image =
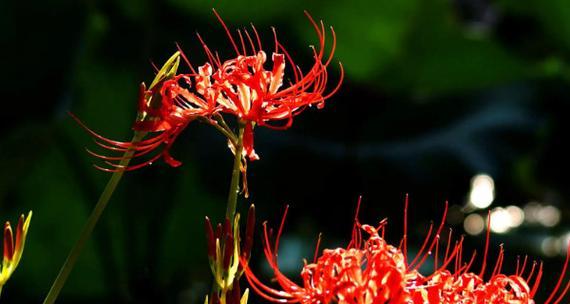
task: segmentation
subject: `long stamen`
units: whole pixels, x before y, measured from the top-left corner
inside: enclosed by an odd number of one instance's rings
[[[255,47],[253,40],[249,33],[245,28],[244,30],[246,37],[249,42],[252,53],[253,54],[257,54],[258,52]]]
[[[407,194],[405,195],[404,210],[404,224],[403,228],[404,230],[402,240],[404,260],[407,264],[408,263],[407,252],[407,239],[408,219],[408,213],[409,199],[409,195]]]
[[[537,274],[533,288],[531,290],[531,297],[534,297],[535,294],[538,289],[543,273],[542,268],[543,270],[543,263],[541,262],[539,266]],[[533,268],[531,272],[531,275],[534,271],[534,269],[536,264],[533,264]],[[530,275],[529,276],[530,278]]]
[[[550,296],[548,298],[544,303],[544,304],[548,304],[554,297],[556,293],[560,287],[566,273],[570,259],[570,249],[570,243],[567,248],[567,252],[565,261],[558,280],[556,285]]]
[[[289,206],[290,205],[286,205],[286,206],[279,228],[276,238],[275,242],[274,251],[276,255],[278,250],[280,237],[282,233],[286,217],[288,212]]]
[[[237,46],[230,31],[223,20],[214,8],[213,10],[214,14],[222,25],[233,47],[235,51],[238,56],[241,55]]]
[[[488,251],[489,247],[490,239],[491,216],[491,212],[489,210],[487,218],[487,226],[486,237],[485,246],[482,266],[479,275],[479,277],[483,277],[486,268]]]
[[[246,47],[243,36],[240,30],[238,28],[237,30],[238,36],[239,36],[242,47],[242,51],[245,57],[247,54]]]
[[[319,233],[317,241],[313,258],[313,263],[316,263],[318,256],[319,249],[322,237],[322,233]]]
[[[175,43],[176,46],[181,56],[191,70],[194,75],[197,75],[196,71],[191,63],[188,59],[184,52],[182,50],[179,44],[177,43]]]

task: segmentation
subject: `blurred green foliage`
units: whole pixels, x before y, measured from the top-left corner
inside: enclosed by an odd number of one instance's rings
[[[69,109],[95,130],[112,139],[129,139],[139,82],[153,78],[149,59],[159,64],[175,50],[174,41],[180,42],[194,63],[205,60],[195,36],[196,31],[223,54],[230,49],[223,31],[210,10],[213,5],[231,28],[244,27],[252,21],[271,50],[271,25],[276,27],[280,39],[302,66],[311,59],[309,45],[316,42],[314,31],[302,13],[304,9],[333,27],[338,36],[336,57],[344,64],[347,78],[343,88],[322,113],[307,113],[290,132],[259,132],[258,150],[263,160],[250,166],[252,201],[260,206],[260,218],[278,219],[275,205],[291,199],[297,211],[291,222],[311,229],[290,229],[309,240],[323,229],[331,241],[348,236],[349,213],[358,192],[370,197],[374,216],[400,216],[398,211],[381,207],[399,200],[403,191],[415,191],[422,220],[441,209],[432,202],[447,198],[461,204],[470,175],[484,167],[470,157],[440,147],[453,147],[472,139],[484,157],[489,157],[506,201],[543,198],[553,193],[559,203],[567,202],[569,194],[561,178],[567,174],[567,148],[562,147],[567,128],[568,59],[570,44],[570,5],[567,0],[527,1],[440,0],[274,1],[198,1],[184,0],[62,1],[5,1],[0,4],[0,28],[3,71],[0,80],[5,103],[0,121],[0,219],[15,220],[18,214],[33,208],[34,216],[23,261],[1,295],[4,303],[37,303],[47,292],[109,175],[91,168],[92,160],[82,148],[92,146],[88,135],[64,114]],[[209,275],[202,228],[204,215],[222,216],[231,162],[224,140],[213,131],[193,125],[172,151],[185,165],[176,169],[160,164],[126,175],[62,294],[60,303],[199,303],[208,289]],[[429,144],[413,145],[415,139],[469,120],[469,114],[490,99],[504,98],[515,115],[521,107],[531,121],[540,116],[540,126],[500,125],[480,133],[425,137]],[[354,146],[380,143],[378,157],[360,159]],[[391,142],[410,143],[409,155],[396,152]],[[337,77],[338,67],[331,67],[331,79]],[[389,158],[392,152],[406,158]]]

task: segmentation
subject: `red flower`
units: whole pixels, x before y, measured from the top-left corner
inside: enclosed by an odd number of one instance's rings
[[[295,283],[282,274],[277,263],[277,254],[279,239],[283,226],[282,222],[273,247],[271,246],[266,225],[264,225],[265,245],[264,251],[268,262],[275,274],[275,278],[283,290],[278,290],[270,287],[261,282],[244,261],[242,264],[247,278],[252,288],[260,295],[267,300],[279,303],[310,303],[314,304],[337,303],[343,304],[360,303],[405,303],[411,299],[405,288],[405,279],[407,268],[404,256],[399,249],[387,244],[382,237],[386,221],[382,221],[377,227],[355,223],[355,227],[353,231],[353,239],[347,248],[325,249],[320,257],[316,258],[313,263],[305,264],[301,272],[302,286]],[[369,236],[368,240],[362,242],[361,231],[365,231]]]
[[[180,53],[176,52],[165,64],[158,73],[149,90],[146,90],[144,83],[140,86],[138,110],[138,117],[132,129],[142,132],[158,133],[158,135],[146,140],[131,142],[123,142],[111,140],[101,136],[89,129],[77,119],[76,120],[95,138],[98,145],[114,152],[124,153],[132,151],[133,155],[129,158],[141,158],[163,146],[161,151],[142,162],[138,164],[125,167],[120,163],[126,156],[105,156],[89,151],[94,156],[104,160],[112,169],[97,167],[106,171],[127,170],[134,170],[151,164],[162,157],[168,165],[176,167],[182,164],[170,156],[169,150],[176,139],[189,123],[198,118],[206,118],[217,112],[218,108],[216,101],[220,91],[211,86],[210,82],[211,68],[209,64],[199,67],[198,73],[192,74],[175,75],[178,65]],[[194,92],[190,91],[193,81],[195,88]]]
[[[218,19],[224,28],[233,47],[237,57],[223,62],[209,48],[199,36],[211,65],[216,68],[212,75],[212,87],[216,88],[216,100],[222,112],[237,116],[245,126],[243,142],[244,146],[244,153],[251,161],[259,158],[253,148],[253,128],[257,125],[277,129],[285,129],[291,126],[293,117],[301,112],[308,106],[315,104],[321,109],[324,105],[324,101],[333,95],[339,89],[343,76],[342,64],[340,65],[341,73],[340,80],[336,87],[329,92],[325,92],[328,78],[327,68],[331,61],[335,50],[336,40],[334,31],[331,26],[332,44],[329,54],[325,54],[325,29],[322,20],[319,26],[306,11],[305,14],[315,28],[319,42],[319,50],[313,49],[313,55],[314,63],[308,71],[304,72],[298,67],[282,44],[278,41],[275,29],[273,29],[274,39],[274,49],[271,57],[273,64],[271,70],[266,70],[264,66],[267,60],[267,53],[263,50],[260,38],[256,29],[252,26],[253,36],[246,30],[242,31],[237,30],[240,46],[220,16],[214,11]],[[294,81],[283,87],[283,81],[286,65],[286,61],[291,67]],[[189,66],[193,69],[191,63],[186,59]]]
[[[454,253],[448,255],[451,237],[449,237],[443,265],[437,269],[438,244],[436,247],[435,260],[437,270],[427,278],[418,274],[412,275],[406,284],[413,298],[412,304],[436,303],[449,304],[463,303],[468,304],[535,304],[534,297],[538,290],[543,273],[541,264],[537,267],[537,262],[533,263],[530,272],[525,276],[527,257],[524,261],[522,267],[517,263],[515,274],[507,275],[501,273],[504,257],[502,245],[489,279],[485,281],[486,270],[490,237],[490,216],[489,214],[487,232],[482,267],[478,274],[470,272],[475,256],[474,252],[469,262],[465,263],[462,258],[462,240],[456,243]],[[557,283],[544,304],[557,304],[561,302],[570,287],[570,280],[566,285],[564,289],[560,290],[568,265],[570,253],[570,247],[568,247],[567,257]],[[452,260],[454,260],[454,273],[446,269]],[[439,232],[436,236],[436,243],[439,238]],[[532,288],[529,287],[532,281]]]
[[[527,258],[520,268],[518,262],[515,274],[507,275],[501,273],[504,256],[502,247],[488,281],[484,281],[490,235],[487,233],[482,267],[478,274],[469,271],[476,255],[474,253],[468,263],[463,261],[463,238],[452,244],[450,231],[445,250],[440,252],[439,248],[440,236],[447,211],[447,203],[443,218],[437,230],[431,224],[428,234],[414,259],[408,263],[406,239],[407,228],[404,224],[404,235],[399,247],[389,246],[383,238],[386,221],[382,221],[377,227],[360,224],[356,217],[351,241],[346,248],[326,249],[313,263],[305,264],[301,272],[302,285],[298,285],[282,274],[277,263],[277,254],[279,239],[283,226],[282,222],[273,247],[270,243],[268,230],[264,224],[264,252],[280,289],[273,288],[261,282],[248,266],[246,262],[242,261],[246,276],[252,288],[261,296],[267,300],[279,303],[304,303],[325,304],[329,303],[356,304],[390,303],[423,304],[534,304],[534,297],[538,290],[542,274],[542,265],[538,266],[534,263],[529,273],[525,275]],[[568,255],[557,284],[544,304],[557,304],[561,302],[570,287],[569,281],[562,290],[562,284],[569,262],[570,255]],[[426,277],[420,274],[417,270],[431,254],[434,258],[435,269],[432,274]],[[369,236],[366,241],[362,242],[362,230]],[[438,260],[444,251],[440,266]],[[407,199],[405,212],[407,216]]]
[[[325,55],[325,30],[322,21],[319,26],[309,14],[305,13],[316,30],[319,42],[319,50],[313,49],[314,63],[308,71],[303,72],[294,62],[273,31],[275,44],[272,56],[273,66],[270,70],[265,70],[266,54],[262,49],[261,41],[255,27],[252,26],[254,37],[247,30],[237,31],[240,43],[240,47],[219,15],[213,11],[224,28],[235,51],[237,57],[222,62],[217,53],[213,53],[198,34],[198,38],[201,42],[209,62],[195,69],[186,56],[180,50],[164,65],[147,91],[142,84],[139,100],[138,117],[133,127],[136,131],[160,133],[152,138],[137,142],[123,142],[111,140],[101,136],[92,131],[79,122],[95,138],[98,145],[110,151],[122,153],[133,152],[128,158],[138,158],[145,157],[162,147],[160,152],[137,164],[126,167],[123,163],[125,159],[124,155],[108,156],[90,152],[94,156],[104,160],[111,168],[99,168],[107,171],[132,170],[151,164],[162,157],[168,164],[175,167],[181,164],[170,156],[169,150],[176,138],[191,121],[200,119],[215,126],[225,134],[230,141],[230,147],[235,151],[236,137],[218,113],[225,113],[237,116],[244,129],[243,140],[243,154],[251,160],[259,159],[253,148],[253,129],[256,125],[269,127],[275,129],[285,129],[291,126],[293,117],[301,112],[308,106],[316,104],[320,109],[326,100],[338,90],[343,78],[342,64],[340,80],[336,87],[328,93],[325,92],[328,77],[327,68],[333,57],[336,41],[332,28],[332,45],[329,53]],[[190,73],[176,75],[180,55],[184,59],[191,71]],[[291,66],[294,81],[283,87],[286,62]]]

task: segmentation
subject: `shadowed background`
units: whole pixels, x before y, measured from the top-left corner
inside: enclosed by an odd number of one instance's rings
[[[22,262],[2,292],[2,303],[38,303],[45,296],[109,175],[94,169],[85,148],[94,146],[88,135],[65,114],[69,109],[96,131],[112,139],[127,140],[131,137],[139,83],[154,78],[150,60],[160,66],[175,50],[174,42],[178,42],[197,66],[206,60],[194,33],[199,32],[211,48],[221,51],[222,59],[232,55],[230,44],[210,8],[215,7],[232,29],[254,23],[270,53],[273,48],[270,26],[276,26],[279,38],[302,68],[311,64],[309,45],[318,41],[302,9],[335,28],[338,38],[336,58],[342,62],[347,72],[343,87],[322,110],[310,109],[297,117],[290,131],[275,131],[256,128],[256,150],[262,159],[249,165],[250,200],[239,202],[242,212],[250,202],[258,207],[258,223],[266,219],[276,227],[285,204],[291,204],[280,253],[284,271],[295,278],[305,257],[311,261],[318,232],[323,232],[324,246],[344,246],[348,243],[357,197],[363,195],[361,222],[375,223],[387,216],[390,220],[387,238],[396,245],[401,237],[404,193],[410,193],[410,250],[418,250],[431,220],[439,222],[446,199],[451,206],[448,223],[458,235],[466,232],[468,215],[477,220],[486,217],[486,211],[475,208],[469,200],[473,176],[484,173],[493,179],[494,194],[490,208],[519,206],[527,219],[492,237],[490,259],[494,261],[499,243],[506,243],[505,272],[513,271],[517,254],[527,254],[547,261],[543,295],[551,289],[561,265],[569,228],[568,147],[564,145],[569,127],[569,91],[570,5],[567,0],[491,1],[476,0],[278,1],[219,2],[182,0],[60,1],[4,1],[0,6],[0,18],[3,108],[0,115],[0,220],[16,221],[18,215],[31,209],[35,212]],[[197,123],[190,125],[173,147],[172,154],[185,165],[172,169],[160,161],[150,167],[126,174],[60,297],[59,303],[201,303],[210,285],[202,220],[206,214],[219,221],[224,212],[232,159],[224,139],[214,130]],[[482,251],[485,238],[474,229],[466,237],[466,249]],[[265,272],[258,232],[253,267]],[[338,79],[338,67],[333,63],[329,70],[332,84]]]

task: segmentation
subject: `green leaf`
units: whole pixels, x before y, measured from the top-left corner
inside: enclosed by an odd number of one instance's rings
[[[414,94],[422,96],[485,88],[520,80],[529,76],[532,71],[525,62],[493,40],[493,37],[485,33],[474,33],[463,27],[456,19],[449,4],[439,1],[432,1],[431,5],[424,5],[421,16],[407,40],[405,50],[398,59],[394,61],[391,67],[382,77],[380,84],[393,89],[410,91]]]
[[[337,35],[337,49],[336,58],[341,61],[345,67],[347,76],[356,81],[370,82],[372,77],[378,74],[402,52],[407,34],[413,24],[418,7],[418,0],[401,0],[397,1],[385,0],[372,2],[361,0],[355,1],[334,1],[323,7],[321,15],[327,25],[332,25]],[[306,26],[305,31],[312,38],[315,34],[312,28]]]
[[[558,42],[563,44],[566,49],[570,48],[570,3],[566,0],[532,0],[528,1],[506,0],[500,2],[500,6],[508,12],[512,12],[536,18],[540,23],[546,33],[548,38],[552,38]]]

